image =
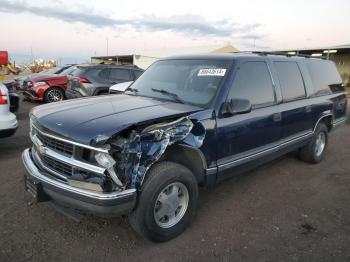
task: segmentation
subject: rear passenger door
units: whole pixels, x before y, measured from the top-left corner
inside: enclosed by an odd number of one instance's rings
[[[276,105],[276,96],[274,84],[268,65],[265,61],[250,61],[243,62],[238,66],[227,100],[236,99],[248,99],[251,103],[253,107],[251,113],[232,115],[234,116],[219,116],[217,119],[217,127],[218,149],[217,148],[219,172],[223,171],[227,169],[236,167],[246,163],[259,161],[277,151],[280,138],[281,128],[281,117]]]
[[[311,105],[306,98],[306,92],[304,80],[298,63],[294,61],[274,61],[273,64],[277,74],[277,80],[281,91],[282,99],[282,103],[279,107],[282,114],[282,123],[281,146],[288,146],[307,138],[312,134],[312,130],[311,130],[313,118],[312,106]]]

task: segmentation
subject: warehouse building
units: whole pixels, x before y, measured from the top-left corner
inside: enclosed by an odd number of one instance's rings
[[[91,63],[99,64],[100,63],[110,64],[131,65],[135,65],[141,68],[145,69],[151,65],[151,64],[159,59],[166,57],[180,55],[192,54],[207,53],[223,53],[238,52],[239,50],[231,45],[227,45],[223,46],[219,46],[195,47],[186,48],[170,49],[157,50],[147,51],[143,51],[138,54],[121,55],[105,56],[101,56],[91,57]]]

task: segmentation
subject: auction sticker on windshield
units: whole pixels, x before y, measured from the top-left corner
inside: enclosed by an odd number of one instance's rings
[[[226,69],[223,69],[218,68],[214,69],[200,69],[198,73],[198,76],[224,76],[226,72]]]

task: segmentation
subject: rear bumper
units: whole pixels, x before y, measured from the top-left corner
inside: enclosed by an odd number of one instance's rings
[[[347,118],[348,117],[343,117],[338,119],[334,121],[333,120],[332,126],[332,130],[338,129],[340,127],[344,126],[346,124]]]
[[[9,136],[13,135],[16,131],[18,126],[18,122],[15,115],[11,113],[9,113],[5,115],[6,116],[1,115],[0,120],[0,138],[8,137]]]
[[[81,212],[105,217],[108,216],[118,216],[130,213],[136,204],[136,189],[130,189],[119,192],[106,193],[87,190],[71,186],[52,177],[44,171],[37,167],[32,158],[30,149],[26,149],[22,155],[22,159],[27,172],[27,177],[34,182],[41,185],[42,190],[48,199],[52,200],[57,204],[70,209],[77,210]]]
[[[0,130],[0,138],[4,138],[9,137],[15,134],[15,133],[17,129],[18,128],[13,128],[15,129],[8,129]]]
[[[65,93],[66,98],[69,99],[81,98],[84,97],[80,92],[69,89],[67,89]]]

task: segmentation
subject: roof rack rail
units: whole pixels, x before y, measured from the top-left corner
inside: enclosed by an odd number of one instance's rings
[[[294,53],[296,54],[291,54],[287,52],[275,51],[277,52],[269,51],[254,51],[251,53],[254,53],[260,55],[279,55],[289,57],[296,57],[311,58],[326,59],[326,57],[320,56],[321,57],[316,57],[311,55],[303,54],[301,54],[297,52]]]
[[[326,57],[315,57],[311,55],[301,54],[297,53],[297,52],[294,54],[290,54],[287,52],[275,51],[277,52],[269,51],[248,51],[244,52],[240,52],[243,53],[248,53],[255,54],[263,56],[272,55],[276,55],[290,57],[296,57],[311,58],[326,59]]]

